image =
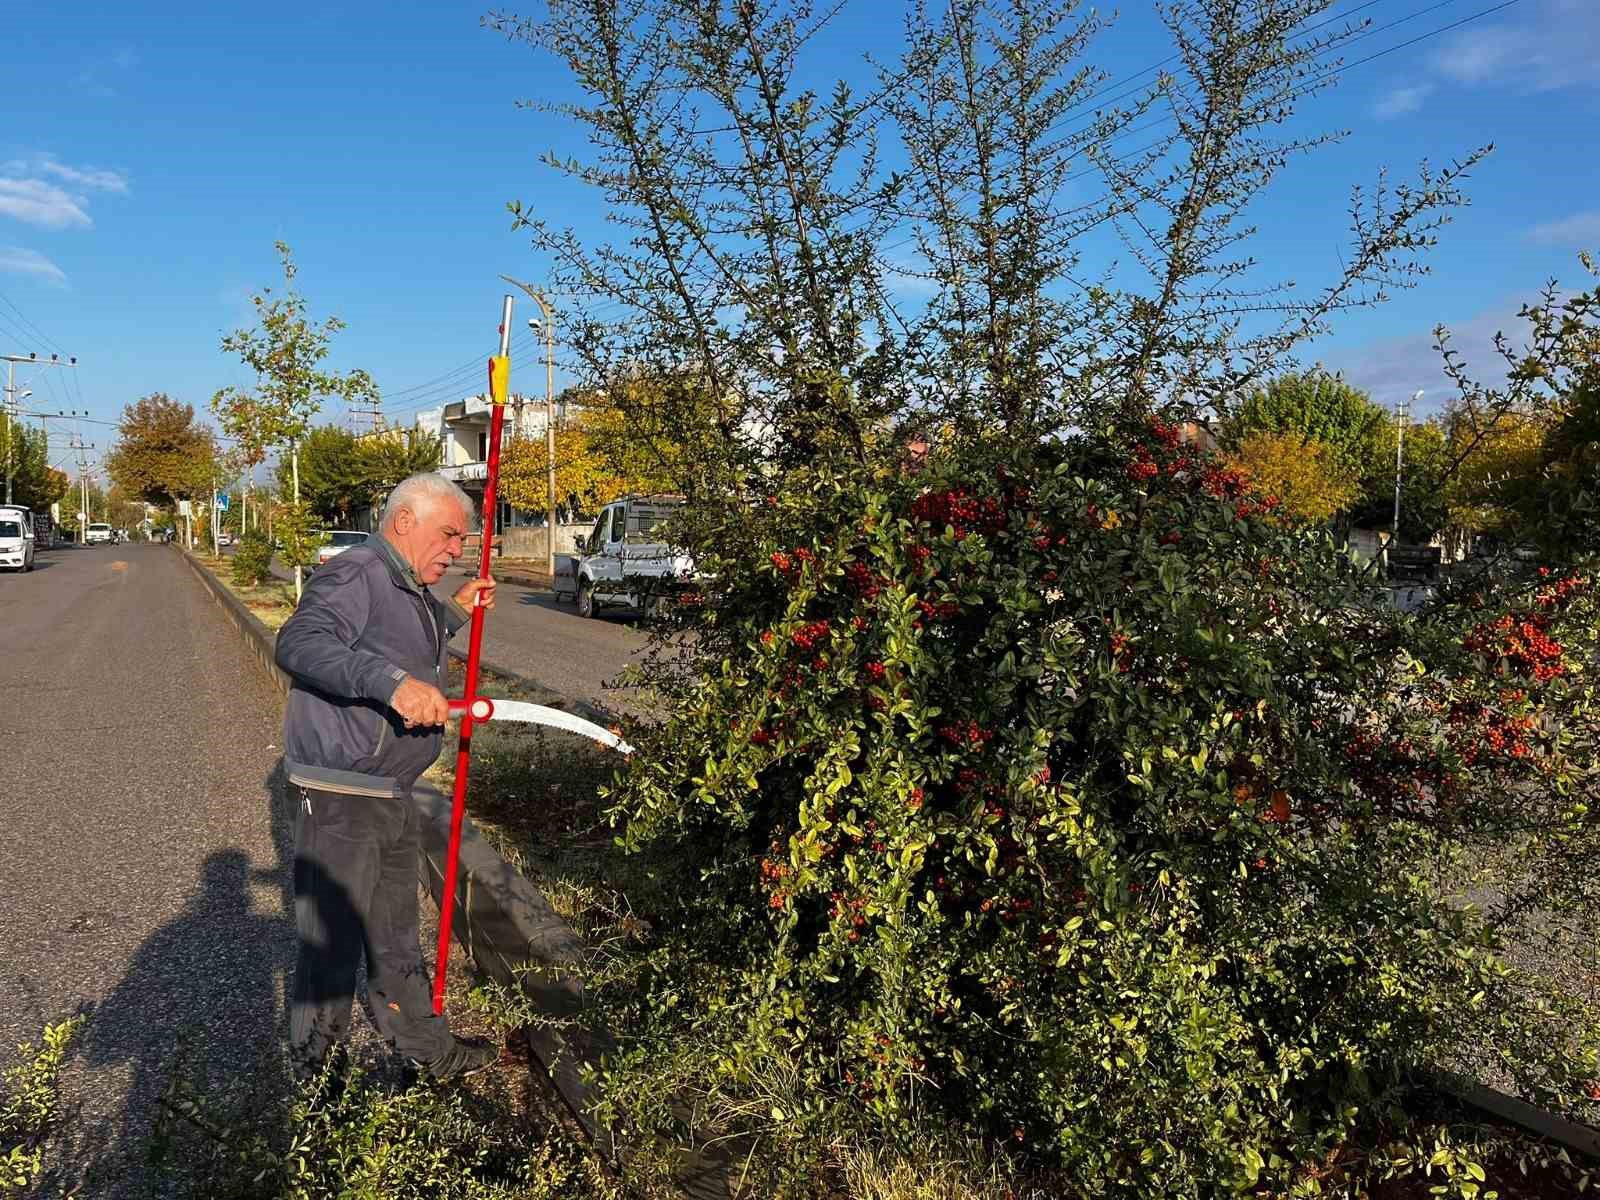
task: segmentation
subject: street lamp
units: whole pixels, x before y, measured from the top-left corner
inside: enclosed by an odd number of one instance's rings
[[[1399,405],[1399,411],[1393,517],[1390,546],[1398,545],[1398,526],[1400,515],[1403,451],[1403,445],[1407,419],[1409,415],[1409,405],[1419,405],[1424,393],[1423,389],[1419,389],[1411,395],[1409,403],[1403,402]]]

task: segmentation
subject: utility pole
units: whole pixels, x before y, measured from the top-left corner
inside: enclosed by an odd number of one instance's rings
[[[36,353],[25,355],[0,355],[0,359],[7,363],[7,376],[4,391],[4,408],[6,424],[5,503],[10,504],[13,498],[12,457],[11,444],[17,404],[17,390],[14,380],[14,367],[18,362],[41,366],[75,367],[77,363],[74,355],[63,360],[56,354],[51,354],[48,359],[40,359]]]

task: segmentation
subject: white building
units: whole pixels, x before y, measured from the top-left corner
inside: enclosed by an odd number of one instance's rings
[[[482,524],[482,502],[486,481],[492,405],[486,393],[474,395],[417,413],[416,426],[423,435],[437,440],[440,447],[440,473],[459,484],[472,498],[475,506],[474,519],[479,529]],[[508,404],[503,439],[508,440],[515,435],[542,438],[546,431],[546,406],[543,399],[533,399],[513,394]],[[545,512],[516,509],[501,501],[498,527],[502,529],[545,524]],[[565,420],[567,405],[557,404],[557,421]]]

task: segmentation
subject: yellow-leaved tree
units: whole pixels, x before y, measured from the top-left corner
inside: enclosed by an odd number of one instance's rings
[[[1260,493],[1276,497],[1283,514],[1314,522],[1330,521],[1354,501],[1359,491],[1358,481],[1349,470],[1338,464],[1329,445],[1293,431],[1260,431],[1244,437],[1228,458],[1231,464],[1246,474]]]

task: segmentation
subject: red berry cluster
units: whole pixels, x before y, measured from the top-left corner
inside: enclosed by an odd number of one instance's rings
[[[946,621],[954,619],[961,611],[958,603],[953,600],[941,601],[937,603],[924,599],[918,602],[918,607],[926,619],[931,620]]]
[[[874,682],[880,681],[885,677],[886,669],[882,662],[874,660],[866,663],[864,667],[865,674]]]
[[[806,565],[815,565],[815,555],[809,548],[799,547],[790,552],[776,551],[770,556],[772,564],[779,573],[792,578],[797,577]]]
[[[1565,578],[1552,585],[1541,589],[1535,597],[1535,606],[1544,611],[1551,611],[1561,606],[1573,596],[1587,591],[1591,582],[1589,577],[1573,575]],[[1548,577],[1549,567],[1540,568],[1541,577]]]
[[[1150,425],[1151,435],[1162,445],[1169,449],[1174,449],[1179,445],[1181,434],[1180,428],[1175,424],[1165,422],[1157,418],[1152,418]]]
[[[1566,668],[1561,660],[1564,647],[1547,636],[1549,618],[1543,615],[1531,615],[1519,621],[1508,612],[1493,621],[1479,624],[1462,640],[1465,649],[1505,664],[1510,670],[1543,682],[1563,674]]]
[[[764,889],[770,891],[769,908],[776,909],[783,908],[787,897],[781,882],[793,872],[787,864],[764,857],[760,861],[760,876]]]
[[[1160,468],[1149,456],[1148,450],[1142,446],[1136,450],[1135,457],[1127,464],[1126,471],[1128,479],[1136,485],[1141,485],[1160,474]]]
[[[1131,639],[1123,633],[1117,632],[1111,635],[1110,642],[1110,651],[1119,671],[1126,672],[1130,670],[1133,664],[1134,656],[1131,646]]]
[[[1163,546],[1176,546],[1181,542],[1182,536],[1180,532],[1173,530],[1163,535],[1159,540],[1159,544]]]
[[[845,573],[847,583],[862,599],[870,601],[879,595],[888,582],[886,578],[871,571],[864,562],[857,560],[848,564]]]
[[[791,639],[795,646],[804,651],[810,651],[820,642],[826,641],[830,634],[830,623],[826,620],[818,620],[807,624],[798,629],[791,635]]]
[[[1003,502],[997,497],[972,495],[964,486],[926,492],[916,498],[911,507],[911,517],[915,522],[930,524],[936,529],[951,526],[958,541],[974,532],[992,535],[1007,526],[1007,515]]]
[[[1213,463],[1207,466],[1200,480],[1201,491],[1215,499],[1238,499],[1248,491],[1248,479],[1244,474],[1236,469]]]
[[[938,733],[941,738],[953,745],[980,748],[987,744],[994,736],[993,731],[985,728],[972,719],[939,726]]]

